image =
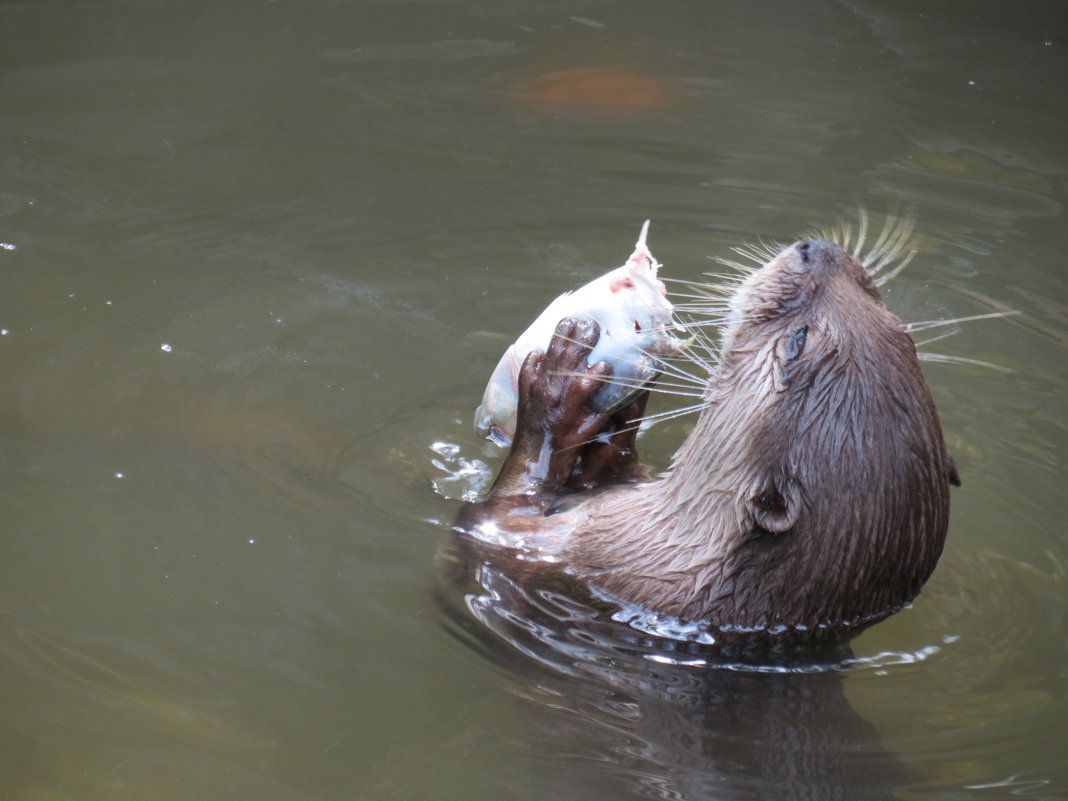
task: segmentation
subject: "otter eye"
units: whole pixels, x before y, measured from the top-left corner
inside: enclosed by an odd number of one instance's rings
[[[795,331],[790,337],[787,343],[786,350],[786,357],[788,361],[796,360],[802,354],[807,338],[807,334],[809,326],[806,324]]]

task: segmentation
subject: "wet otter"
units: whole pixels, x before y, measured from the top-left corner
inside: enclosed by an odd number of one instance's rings
[[[584,358],[598,338],[597,323],[562,320],[546,354],[530,354],[521,371],[518,427],[513,447],[487,500],[465,506],[458,525],[480,540],[505,546],[526,561],[554,562],[612,601],[639,605],[659,615],[704,622],[719,632],[759,632],[806,639],[851,632],[895,611],[918,593],[941,553],[948,523],[949,485],[960,482],[944,442],[937,413],[904,324],[885,307],[870,273],[850,254],[829,240],[809,239],[795,243],[747,278],[733,295],[721,336],[720,357],[709,378],[699,419],[665,476],[651,482],[627,483],[636,470],[632,431],[624,418],[640,413],[644,399],[610,420],[590,403],[610,369],[602,363],[587,368]],[[597,486],[597,491],[568,494],[568,488]]]

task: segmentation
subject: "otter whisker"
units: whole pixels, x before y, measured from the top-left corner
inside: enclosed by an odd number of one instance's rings
[[[852,255],[859,260],[861,251],[866,240],[869,218],[867,211],[863,206],[858,208],[858,218],[859,230],[855,246],[852,251]],[[848,245],[844,245],[845,249],[849,250]]]
[[[691,338],[685,351],[682,355],[690,352],[696,347],[709,352],[716,352],[718,349],[717,345],[718,337],[718,329],[723,326],[714,322],[700,322],[695,324],[687,324],[684,329],[689,334]],[[705,332],[709,329],[716,329],[716,335],[712,336]]]
[[[888,251],[885,258],[886,263],[890,262],[899,254],[908,249],[912,240],[913,230],[913,222],[906,224],[899,224],[896,237],[893,241],[893,245]]]
[[[718,355],[708,351],[708,359],[703,359],[693,353],[688,353],[685,358],[691,363],[696,366],[709,376],[714,373],[718,362]]]
[[[730,309],[719,307],[695,307],[679,310],[687,316],[685,320],[677,325],[685,330],[693,328],[698,329],[721,325],[730,318]]]
[[[764,261],[765,263],[781,254],[789,245],[790,243],[774,240],[770,242],[766,242],[761,238],[759,242],[763,249]]]
[[[706,379],[693,375],[674,364],[644,351],[639,351],[641,357],[654,360],[660,373],[687,383],[676,385],[688,388],[695,387],[704,387]],[[612,376],[592,376],[603,383],[616,385],[631,389],[642,389],[648,382],[637,379]],[[640,357],[630,358],[617,357],[616,362],[637,367],[645,367]],[[553,374],[576,377],[590,377],[586,372],[560,372]],[[686,394],[698,397],[700,393],[687,393],[665,390],[664,394]],[[697,360],[700,365],[710,373],[712,368],[701,360]],[[572,338],[568,337],[560,337],[574,344],[582,344]],[[673,386],[669,384],[664,386]]]
[[[787,245],[777,242],[768,243],[761,239],[758,243],[732,247],[731,250],[737,254],[754,262],[759,266],[763,266],[768,261],[776,257]],[[753,268],[749,268],[751,272]]]
[[[711,318],[725,319],[729,316],[730,308],[724,301],[709,301],[704,302],[698,301],[676,305],[675,310],[678,316],[673,324],[676,328],[691,325],[696,321]]]
[[[700,302],[712,302],[726,304],[729,297],[718,297],[712,293],[696,293],[678,292],[672,291],[671,298],[680,298],[692,300]],[[676,310],[679,304],[675,304]]]
[[[859,260],[871,271],[871,264],[875,262],[895,232],[894,226],[890,224],[892,218],[888,218],[875,242],[864,258]],[[863,248],[863,242],[858,242],[858,248]]]
[[[710,405],[706,402],[679,409],[646,415],[635,419],[627,426],[612,432],[615,435],[637,431],[657,423],[685,416],[695,412],[699,412]],[[580,448],[597,441],[602,435],[596,435],[583,442],[563,450]]]
[[[861,207],[858,211],[858,216],[862,216],[859,235],[854,244],[853,225],[839,217],[834,225],[830,227],[817,227],[809,229],[803,236],[824,239],[836,243],[845,251],[849,253],[855,258],[860,260],[859,252],[867,235],[867,226],[866,211]]]
[[[718,297],[708,296],[706,297],[693,297],[688,302],[675,305],[675,312],[684,312],[692,310],[698,312],[704,313],[708,311],[714,311],[718,309],[729,310],[731,297]]]
[[[698,314],[704,316],[719,313],[727,313],[730,309],[730,297],[709,297],[695,299],[676,305],[675,310],[677,315]]]
[[[816,227],[808,229],[803,233],[803,237],[816,238],[820,238],[835,242],[846,251],[850,251],[849,241],[851,240],[852,235],[850,226],[839,219],[836,225],[832,227]]]
[[[956,335],[960,330],[959,328],[955,328],[932,337],[921,340],[913,340],[917,348],[923,347],[938,341],[949,338]]]
[[[899,222],[905,217],[892,210],[887,216],[881,229],[873,244],[867,244],[871,228],[869,214],[864,206],[857,209],[860,235],[852,248],[845,248],[871,272],[874,265],[881,261],[886,255],[896,252],[896,243],[904,243],[911,235],[911,224]]]
[[[704,386],[707,379],[693,375],[679,366],[673,361],[668,361],[662,360],[659,364],[662,373],[692,386]],[[691,358],[688,349],[681,354],[687,358]]]
[[[912,249],[905,258],[893,269],[889,272],[875,280],[876,286],[881,286],[897,277],[911,262],[918,251]],[[873,275],[877,274],[884,266],[895,258],[897,253],[892,258],[888,258],[874,270],[872,272]]]
[[[1016,371],[1006,366],[971,358],[926,352],[918,352],[917,356],[920,360],[934,363],[938,363],[962,365],[982,367],[1008,374],[1016,373]]]
[[[702,410],[710,405],[707,401],[689,406],[646,415],[633,422],[640,424],[652,424],[682,417]]]
[[[759,250],[760,246],[754,244],[748,247],[744,246],[735,246],[730,248],[731,251],[737,254],[759,266],[761,266],[765,263],[766,259],[763,253]]]
[[[735,293],[737,289],[745,280],[741,278],[717,277],[716,280],[719,283],[711,283],[705,284],[705,296],[709,298],[731,298]]]
[[[1016,311],[1007,311],[992,313],[982,314],[952,319],[909,324],[905,324],[905,330],[911,334],[917,331],[929,330],[947,326],[953,326],[953,328],[938,335],[921,340],[914,341],[918,349],[937,341],[956,335],[960,330],[958,323],[1013,316],[1020,313]]]
[[[675,290],[671,290],[671,298],[680,298],[698,300],[702,300],[711,299],[711,297],[708,293],[696,292],[686,292]]]
[[[665,388],[673,386],[659,383],[649,387],[650,391],[658,394],[669,395],[680,397],[695,398],[702,398],[705,392],[698,390],[688,390]]]
[[[841,222],[841,229],[830,229],[826,238],[831,241],[840,242],[845,250],[851,250],[849,243],[853,240],[852,226]]]
[[[708,403],[702,402],[678,409],[644,415],[631,421],[631,424],[619,431],[621,433],[655,425],[659,423],[685,416],[702,410]]]
[[[675,310],[677,314],[677,318],[684,327],[698,320],[706,318],[719,318],[725,321],[729,316],[731,308],[727,299],[710,299],[703,301],[696,301],[677,305]],[[676,325],[681,324],[676,321]]]
[[[551,375],[584,378],[591,378],[603,384],[622,387],[626,389],[637,390],[647,389],[666,395],[676,395],[682,397],[702,397],[704,391],[695,391],[693,384],[678,384],[671,382],[657,382],[653,384],[639,379],[619,378],[612,376],[589,375],[581,372],[567,371],[553,371]],[[702,388],[705,382],[700,382]]]
[[[726,305],[729,305],[731,299],[736,293],[736,291],[726,287],[720,287],[715,291],[711,291],[701,299],[707,302]]]
[[[735,260],[728,259],[724,257],[717,256],[712,259],[720,264],[731,268],[747,276],[755,272],[760,267],[754,267]]]
[[[692,397],[699,398],[704,396],[703,384],[699,387],[695,385],[672,382],[666,382],[658,380],[647,388],[651,391],[659,394],[674,395],[681,397]]]
[[[723,315],[713,316],[691,320],[684,323],[683,328],[687,330],[711,327],[718,327],[724,324],[727,315]],[[692,313],[700,310],[685,310]]]
[[[662,280],[669,283],[676,283],[686,285],[699,290],[708,290],[715,286],[707,281],[700,281],[676,278],[664,277]],[[704,275],[714,279],[739,283],[745,279],[733,274],[724,274],[704,273]]]
[[[698,332],[693,334],[694,342],[679,356],[668,362],[669,369],[664,372],[674,371],[676,377],[686,380],[704,383],[708,379],[699,379],[685,371],[675,363],[679,358],[683,358],[703,371],[706,376],[712,375],[719,362],[719,351],[715,344],[707,337]],[[704,357],[698,355],[697,350],[703,351]]]
[[[700,347],[710,352],[714,352],[718,351],[717,342],[718,338],[711,337],[705,332],[707,328],[713,327],[720,328],[726,321],[727,317],[721,317],[718,323],[714,317],[707,321],[697,320],[685,324],[684,329],[690,334],[693,339],[686,351],[689,352],[695,346]]]
[[[879,286],[897,276],[913,258],[915,249],[910,247],[915,225],[915,215],[912,211],[902,212],[899,207],[889,212],[873,244],[869,246],[867,241],[872,232],[871,216],[865,207],[861,206],[856,211],[857,227],[855,240],[853,224],[841,220],[833,227],[816,229],[810,234],[836,243],[863,265],[870,275],[874,276],[899,260],[905,252],[909,251],[904,260],[891,272],[877,281]]]
[[[721,295],[710,295],[700,298],[693,299],[691,303],[681,304],[683,306],[692,306],[701,310],[710,309],[729,309],[731,305],[731,301],[735,293],[732,292]]]
[[[684,308],[678,309],[680,316],[674,324],[675,331],[694,328],[699,329],[721,324],[727,321],[730,315],[730,309],[719,306],[688,305]]]
[[[905,327],[908,332],[912,333],[965,322],[969,322],[988,319],[994,319],[1015,316],[1021,313],[1017,310],[1004,311],[985,313],[944,320],[936,320],[907,323]]]
[[[576,378],[584,378],[591,379],[603,384],[623,387],[627,389],[639,389],[645,387],[645,382],[637,380],[609,375],[593,375],[580,371],[554,370],[549,373],[554,376]]]
[[[915,223],[915,215],[911,213],[900,215],[894,214],[889,217],[875,245],[862,262],[873,276],[895,260],[908,248],[913,234]],[[880,283],[884,283],[899,274],[913,257],[916,249],[912,249],[905,261],[889,274],[881,279]]]
[[[694,312],[704,314],[713,313],[717,310],[730,310],[731,296],[717,297],[711,297],[696,298],[682,304],[676,304],[675,311],[679,313]]]
[[[746,280],[749,274],[743,275],[711,273],[705,273],[703,274],[717,283],[706,282],[703,284],[708,292],[713,292],[720,294],[733,291]]]

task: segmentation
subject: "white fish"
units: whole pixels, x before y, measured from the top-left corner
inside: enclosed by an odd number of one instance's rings
[[[600,327],[600,339],[586,359],[589,365],[605,360],[612,366],[614,381],[607,382],[596,398],[599,407],[609,411],[621,406],[631,398],[642,384],[654,378],[661,370],[660,357],[678,352],[684,343],[667,333],[666,327],[672,322],[673,307],[666,297],[666,289],[656,275],[660,266],[645,243],[650,222],[646,219],[633,253],[625,264],[592,281],[579,289],[562,295],[552,302],[504,354],[493,372],[475,416],[476,429],[479,434],[503,446],[509,445],[515,432],[518,400],[518,377],[522,364],[529,353],[546,351],[559,320],[567,318],[596,320]]]

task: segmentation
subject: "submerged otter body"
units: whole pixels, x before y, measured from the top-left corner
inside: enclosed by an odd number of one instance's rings
[[[487,500],[465,506],[458,525],[482,541],[501,545],[527,562],[538,560],[557,564],[607,598],[685,621],[700,621],[722,632],[762,632],[807,638],[854,630],[887,615],[914,598],[938,562],[948,526],[950,484],[959,482],[944,442],[935,406],[904,324],[886,308],[868,271],[844,249],[824,239],[796,242],[747,278],[733,296],[698,422],[663,478],[637,484],[627,480],[638,474],[628,416],[641,413],[636,407],[610,420],[591,403],[609,368],[582,361],[598,337],[595,323],[562,322],[547,353],[529,356],[520,378],[519,422],[514,445]]]

